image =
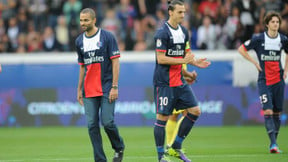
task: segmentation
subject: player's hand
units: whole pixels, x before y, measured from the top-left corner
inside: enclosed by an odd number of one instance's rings
[[[189,63],[200,68],[206,68],[212,63],[206,59],[208,58],[201,58],[197,59],[192,62]]]
[[[260,63],[255,63],[255,65],[258,71],[262,71],[262,69],[259,64]]]
[[[78,90],[77,95],[77,99],[80,105],[83,106],[84,105],[83,100],[82,90]]]
[[[283,77],[284,81],[287,77],[287,72],[284,71]]]
[[[193,62],[194,58],[194,54],[190,53],[187,53],[184,58],[186,64],[187,63]]]
[[[111,88],[109,95],[109,102],[111,103],[118,99],[118,89]]]
[[[197,71],[188,72],[187,70],[187,74],[188,75],[184,76],[184,78],[187,83],[187,84],[191,85],[192,84],[197,80],[197,75],[199,75],[195,72]]]

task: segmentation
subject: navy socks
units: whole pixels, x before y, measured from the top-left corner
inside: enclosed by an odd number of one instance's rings
[[[158,160],[160,160],[164,153],[164,149],[165,135],[165,126],[167,121],[165,121],[157,120],[154,127],[154,136],[155,142],[157,149],[158,156]]]
[[[273,119],[275,127],[275,138],[277,139],[279,133],[281,122],[279,114],[273,114]]]
[[[271,145],[276,144],[275,128],[274,120],[273,119],[272,115],[264,115],[265,123],[266,130],[270,139],[270,141]]]
[[[192,128],[195,122],[198,118],[199,117],[190,113],[188,113],[184,118],[180,125],[178,133],[173,144],[172,143],[172,148],[177,149],[181,149],[182,147],[182,143],[185,138],[188,134]]]

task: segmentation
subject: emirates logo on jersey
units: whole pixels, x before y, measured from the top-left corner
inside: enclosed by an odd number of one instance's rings
[[[176,50],[170,49],[168,49],[167,55],[170,56],[183,56],[185,52],[181,47],[181,45],[177,44],[176,46]]]
[[[274,51],[269,51],[269,55],[261,54],[261,60],[264,61],[278,61],[282,58],[281,57],[280,55],[276,55],[278,54]]]
[[[102,56],[95,56],[85,59],[84,60],[84,64],[99,63],[104,62],[104,57]]]
[[[176,50],[168,49],[167,54],[169,56],[183,56],[184,54],[184,50],[177,50],[179,49]]]

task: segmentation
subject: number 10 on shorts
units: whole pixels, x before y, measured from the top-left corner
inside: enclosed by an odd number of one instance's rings
[[[168,97],[159,97],[160,105],[161,106],[167,106],[168,104]]]

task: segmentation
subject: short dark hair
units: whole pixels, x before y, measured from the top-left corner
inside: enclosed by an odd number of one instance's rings
[[[173,11],[175,9],[175,5],[182,5],[180,6],[184,5],[184,2],[180,0],[168,0],[168,12],[169,10]]]
[[[264,24],[266,29],[266,25],[268,25],[270,20],[273,18],[271,17],[277,17],[279,19],[279,23],[281,26],[281,22],[282,20],[281,15],[277,12],[273,11],[269,11],[271,12],[268,12],[264,18]]]
[[[86,8],[82,10],[81,10],[80,14],[86,14],[86,13],[90,14],[90,15],[92,19],[96,18],[96,14],[94,10],[90,8]]]

